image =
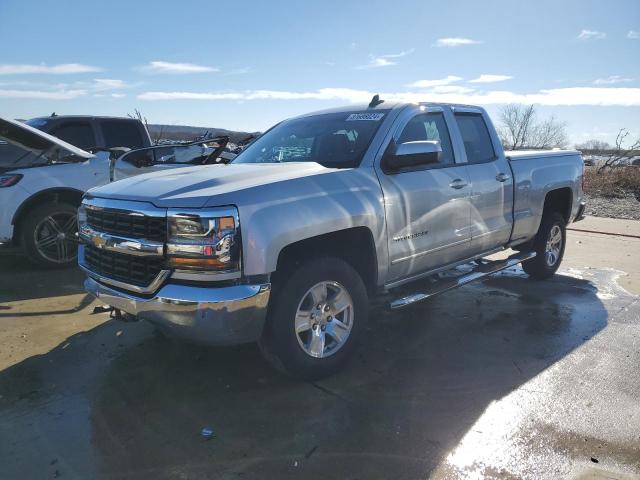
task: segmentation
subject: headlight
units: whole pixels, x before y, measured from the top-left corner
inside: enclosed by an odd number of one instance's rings
[[[195,270],[203,272],[228,273],[235,273],[239,275],[240,269],[241,245],[239,233],[238,215],[236,208],[217,208],[213,209],[176,209],[168,211],[168,236],[167,249],[168,265],[173,268],[181,270]]]

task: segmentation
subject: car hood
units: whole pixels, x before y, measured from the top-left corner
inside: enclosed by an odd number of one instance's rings
[[[94,157],[94,155],[55,137],[23,123],[13,120],[0,117],[0,171],[6,171],[19,168],[26,168],[50,163],[50,152],[55,152],[55,158],[71,158],[75,161],[80,161]]]
[[[36,153],[41,153],[49,149],[54,146],[57,146],[71,154],[85,159],[92,158],[94,155],[60,139],[21,122],[0,117],[0,139],[14,145]]]
[[[158,172],[149,173],[135,176],[92,189],[88,192],[90,196],[123,200],[148,202],[160,207],[198,208],[210,204],[213,197],[223,197],[226,203],[230,198],[228,194],[240,194],[244,190],[280,182],[337,171],[311,162],[289,162],[287,163],[261,164],[222,164],[179,168]]]

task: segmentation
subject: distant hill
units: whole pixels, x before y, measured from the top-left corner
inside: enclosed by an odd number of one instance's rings
[[[214,128],[177,125],[171,125],[149,124],[148,129],[151,136],[154,140],[159,136],[165,140],[192,140],[205,134],[208,132],[210,136],[216,136],[225,135],[229,136],[232,143],[236,143],[251,135],[259,134],[261,132],[251,132],[235,131],[219,128]]]

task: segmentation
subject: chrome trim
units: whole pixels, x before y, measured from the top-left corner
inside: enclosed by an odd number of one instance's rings
[[[513,255],[504,260],[497,260],[481,266],[466,274],[453,278],[447,278],[438,281],[434,284],[427,287],[426,291],[412,294],[396,299],[390,303],[390,309],[402,308],[417,302],[421,301],[462,286],[468,283],[481,279],[535,257],[537,252],[533,251],[530,252],[521,252]]]
[[[132,239],[98,231],[94,229],[86,223],[79,225],[79,236],[81,240],[99,249],[135,256],[145,256],[162,257],[164,253],[164,243],[155,241]]]
[[[143,298],[112,289],[90,277],[85,280],[85,290],[104,303],[129,314],[159,326],[166,333],[197,342],[213,345],[228,345],[255,341],[260,338],[265,322],[271,287],[269,283],[250,285],[238,285],[214,288],[172,284],[165,284],[153,298]]]
[[[153,281],[147,287],[141,287],[109,278],[96,273],[90,270],[81,263],[79,263],[80,268],[91,278],[97,281],[108,285],[141,294],[151,294],[157,291],[169,276],[171,272],[170,270],[161,270]]]
[[[232,280],[241,278],[241,273],[239,270],[227,271],[212,271],[210,270],[206,271],[192,270],[174,269],[171,278],[177,280],[200,281],[208,281],[206,282],[219,281]]]
[[[120,213],[139,216],[166,217],[167,209],[156,207],[150,203],[146,202],[131,201],[125,200],[110,199],[88,196],[83,199],[82,204],[90,209],[99,210],[101,209],[119,211]]]

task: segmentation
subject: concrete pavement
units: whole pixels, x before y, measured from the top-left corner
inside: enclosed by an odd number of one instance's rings
[[[80,290],[81,274],[75,270],[42,272],[24,266],[20,257],[0,259],[0,478],[361,478],[423,479],[428,478],[640,478],[640,302],[634,293],[640,293],[638,240],[571,231],[561,273],[545,283],[529,281],[518,268],[400,312],[373,311],[365,341],[346,370],[316,384],[295,382],[271,370],[253,345],[220,349],[203,348],[164,339],[145,323],[123,324],[109,320],[107,313],[91,314],[94,303]],[[633,232],[636,224],[575,224]],[[207,441],[199,434],[203,427],[213,428],[215,437]]]

